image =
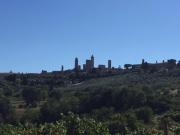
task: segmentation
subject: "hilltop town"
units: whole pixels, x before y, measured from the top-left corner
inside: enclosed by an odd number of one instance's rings
[[[34,85],[35,84],[39,84],[43,85],[50,84],[61,86],[66,86],[79,84],[86,80],[94,78],[108,77],[112,76],[128,74],[128,73],[145,74],[153,74],[155,73],[164,75],[173,72],[173,74],[178,75],[180,71],[180,62],[178,62],[174,59],[170,59],[166,61],[164,60],[161,62],[150,63],[146,61],[143,58],[142,61],[138,64],[124,64],[124,66],[122,69],[120,66],[116,68],[112,66],[112,60],[107,60],[107,65],[105,65],[99,64],[96,68],[95,63],[95,57],[92,55],[89,60],[88,58],[85,63],[82,67],[79,63],[77,56],[74,61],[74,66],[72,69],[64,70],[64,66],[61,66],[61,70],[49,72],[44,70],[39,74],[40,73],[12,73],[14,72],[6,73],[0,73],[0,79],[2,79],[7,78],[5,79],[14,81],[17,80],[21,81],[22,84],[30,84]]]
[[[124,72],[124,73],[129,72],[146,72],[150,73],[157,72],[168,72],[168,71],[180,68],[180,62],[179,60],[177,64],[177,61],[174,59],[170,59],[166,61],[164,60],[161,62],[150,63],[142,59],[142,62],[139,64],[124,64],[124,66],[122,69],[120,65],[118,68],[112,67],[112,60],[107,60],[107,65],[103,64],[99,64],[96,68],[95,65],[95,58],[93,55],[89,58],[91,59],[87,59],[85,64],[82,65],[84,66],[79,65],[79,61],[77,57],[75,58],[74,63],[74,68],[73,68],[69,70],[64,70],[64,66],[62,64],[61,69],[61,71],[53,71],[50,73],[65,73],[69,72],[73,73],[74,72],[91,74],[92,73],[103,73],[118,74]],[[48,73],[47,71],[43,70],[42,69],[42,73]]]
[[[64,70],[64,66],[62,64],[61,69],[62,70],[49,72],[45,70],[42,70],[41,74],[37,73],[12,73],[14,72],[6,73],[2,73],[0,74],[0,78],[10,76],[10,78],[14,78],[11,76],[17,76],[15,77],[20,79],[25,78],[29,78],[29,83],[42,83],[44,84],[48,82],[53,78],[53,80],[56,79],[56,83],[66,85],[79,83],[85,80],[93,78],[105,77],[117,75],[122,75],[128,73],[146,74],[161,73],[163,74],[168,73],[172,71],[176,74],[180,69],[180,61],[178,62],[174,59],[170,59],[166,61],[164,60],[161,62],[150,63],[146,61],[143,58],[142,61],[138,64],[124,64],[123,68],[120,67],[122,66],[116,67],[112,67],[112,60],[107,60],[107,65],[99,64],[96,68],[95,63],[95,57],[92,55],[89,60],[88,58],[83,65],[82,67],[79,63],[77,56],[74,61],[74,66],[72,69]],[[36,79],[37,77],[38,76],[42,79]]]
[[[174,133],[180,125],[180,63],[173,59],[161,62],[149,63],[143,59],[139,64],[125,64],[123,68],[118,68],[112,67],[112,60],[107,60],[107,65],[101,65],[95,66],[96,61],[93,55],[85,62],[81,68],[79,59],[75,58],[73,68],[65,71],[63,65],[60,71],[54,71],[50,72],[44,71],[40,73],[14,73],[0,74],[0,121],[8,124],[19,123],[37,124],[38,123],[53,123],[66,117],[65,122],[69,122],[69,120],[76,121],[74,116],[77,115],[79,122],[79,118],[90,118],[107,126],[107,128],[111,134],[119,133],[123,134],[126,130],[131,131],[147,131],[143,129],[152,129],[161,134],[163,127],[158,126],[165,120],[169,120],[170,118],[172,133]],[[17,129],[15,126],[13,130]]]
[[[74,68],[68,70],[64,70],[64,66],[62,64],[61,69],[61,71],[52,71],[52,73],[56,73],[69,72],[80,72],[85,73],[100,72],[116,72],[116,73],[120,71],[121,68],[116,68],[112,67],[111,60],[108,60],[108,62],[107,66],[102,64],[99,64],[98,67],[95,67],[95,59],[93,55],[92,55],[90,59],[87,59],[85,64],[82,65],[84,66],[79,65],[79,61],[77,57],[75,58],[74,63]],[[47,71],[43,70],[42,69],[42,73],[48,73]]]

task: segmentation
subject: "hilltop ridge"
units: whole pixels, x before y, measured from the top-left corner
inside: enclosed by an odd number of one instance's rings
[[[35,73],[14,73],[0,74],[0,115],[0,119],[2,123],[15,123],[19,122],[25,124],[25,123],[38,124],[47,122],[51,123],[62,119],[62,114],[68,117],[69,111],[82,117],[91,118],[106,125],[111,134],[118,133],[123,133],[127,129],[134,132],[140,128],[153,129],[162,132],[163,127],[159,126],[163,119],[166,119],[171,122],[171,129],[175,130],[180,127],[180,64],[175,62],[177,61],[172,59],[165,62],[159,63],[149,63],[142,60],[141,64],[134,65],[130,64],[125,64],[124,68],[115,69],[111,68],[99,69],[94,67],[92,70],[85,71],[76,69],[63,71]]]

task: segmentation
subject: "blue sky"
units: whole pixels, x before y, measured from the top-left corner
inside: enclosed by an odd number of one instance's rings
[[[72,68],[74,64],[74,57],[78,57],[81,64],[85,62],[85,59],[90,57],[91,53],[95,55],[95,64],[107,64],[107,59],[112,59],[113,66],[117,67],[126,63],[140,63],[142,58],[150,62],[160,61],[164,59],[174,58],[180,60],[180,0],[0,0],[0,47],[1,51],[0,56],[0,72],[7,72],[11,70],[18,72],[39,72],[43,69],[50,71],[55,70],[59,70],[61,65],[64,65],[65,69]]]

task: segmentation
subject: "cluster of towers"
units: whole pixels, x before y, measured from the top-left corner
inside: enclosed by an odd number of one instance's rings
[[[87,59],[85,64],[83,64],[83,71],[84,71],[88,72],[93,70],[94,68],[95,70],[94,62],[95,64],[94,60],[94,56],[92,55],[90,59]],[[76,71],[80,71],[81,69],[81,67],[78,62],[78,58],[76,56],[75,61],[75,65],[74,70]],[[98,68],[104,70],[104,69],[109,69],[110,71],[111,67],[111,60],[108,60],[108,68],[105,67],[107,66],[103,65],[98,65]]]
[[[94,56],[92,54],[91,59],[87,59],[86,62],[86,64],[83,64],[83,70],[86,71],[92,71],[90,70],[94,69]]]

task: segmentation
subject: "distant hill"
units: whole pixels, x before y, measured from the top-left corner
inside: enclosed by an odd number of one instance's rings
[[[122,133],[122,128],[127,128],[130,130],[135,130],[140,127],[143,128],[152,128],[160,131],[164,128],[159,126],[163,118],[168,118],[171,123],[171,127],[175,129],[180,126],[180,70],[176,68],[168,71],[154,72],[147,72],[143,71],[139,72],[134,72],[131,70],[125,70],[116,74],[103,74],[99,75],[95,73],[72,72],[64,73],[22,74],[0,74],[0,108],[4,106],[8,106],[8,109],[0,109],[0,114],[2,114],[2,122],[9,123],[19,122],[24,123],[28,122],[34,124],[48,122],[54,122],[62,118],[61,114],[67,115],[69,111],[84,117],[91,118],[104,123],[109,129],[111,133]],[[116,125],[116,128],[112,128]]]

